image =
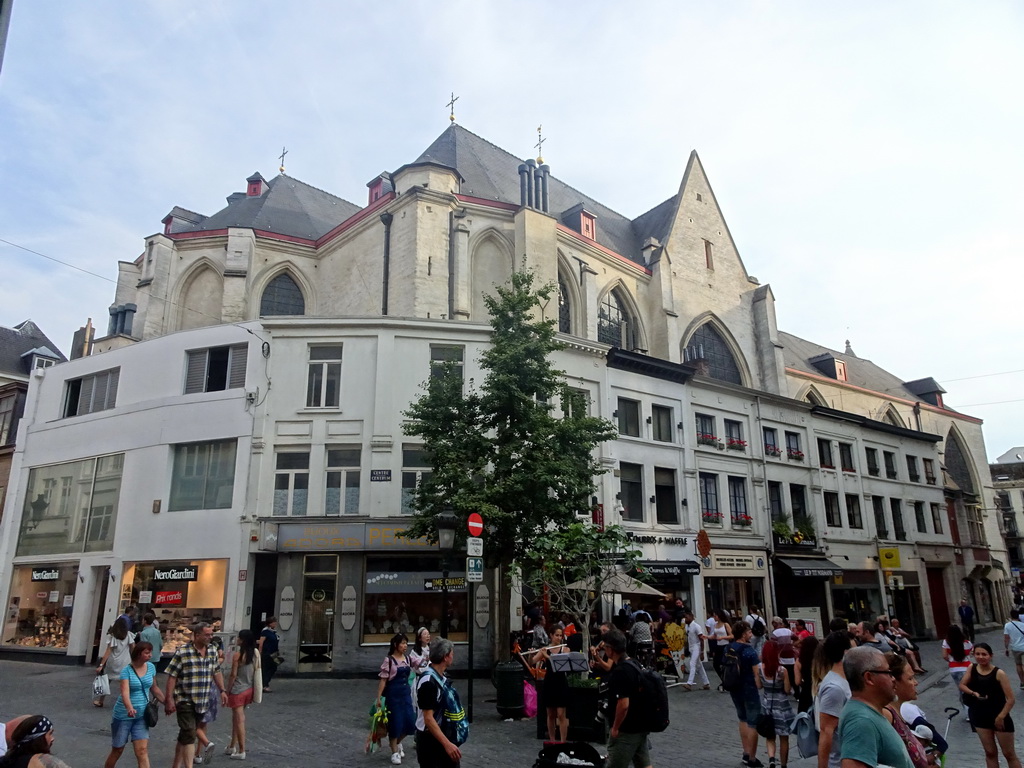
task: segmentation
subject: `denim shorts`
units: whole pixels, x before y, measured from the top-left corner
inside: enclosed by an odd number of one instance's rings
[[[119,749],[125,747],[129,741],[145,740],[149,738],[149,731],[144,719],[141,715],[139,718],[124,720],[114,719],[111,724],[112,748]]]
[[[761,713],[761,703],[760,696],[756,689],[751,691],[744,688],[738,691],[731,691],[730,693],[736,712],[739,721],[744,722],[750,727],[754,728]]]

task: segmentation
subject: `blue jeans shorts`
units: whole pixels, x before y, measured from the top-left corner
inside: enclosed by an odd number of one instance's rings
[[[149,738],[149,732],[143,717],[125,720],[114,719],[111,724],[112,748],[119,749],[125,747],[129,741],[145,740]]]
[[[749,691],[745,688],[738,691],[732,691],[730,693],[734,706],[739,721],[744,722],[751,727],[756,727],[757,721],[761,713],[761,703],[760,696],[756,689]]]

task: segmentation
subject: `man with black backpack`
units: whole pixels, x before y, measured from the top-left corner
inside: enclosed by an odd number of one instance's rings
[[[651,702],[643,700],[651,696],[644,690],[643,669],[626,655],[626,638],[620,630],[612,629],[602,637],[606,654],[613,664],[608,680],[609,692],[609,717],[611,721],[606,768],[626,768],[631,765],[640,768],[652,768],[649,751],[649,734],[652,728],[649,711]]]
[[[416,743],[418,762],[421,768],[459,768],[461,757],[459,746],[463,744],[468,734],[468,724],[465,720],[465,713],[452,686],[445,673],[454,660],[454,647],[451,641],[445,638],[435,638],[430,643],[429,652],[430,666],[428,673],[420,676],[417,683],[417,701],[418,705]]]
[[[760,661],[750,644],[752,633],[750,625],[743,621],[733,624],[732,629],[734,640],[727,646],[723,660],[723,688],[730,693],[738,719],[739,734],[743,753],[741,761],[746,768],[761,768],[765,764],[756,757],[758,739],[757,722],[761,714],[761,699],[755,679],[755,671]]]
[[[750,613],[743,619],[750,625],[752,633],[751,645],[760,658],[762,647],[766,641],[767,627],[764,618],[760,614],[761,608],[752,604],[749,608]]]

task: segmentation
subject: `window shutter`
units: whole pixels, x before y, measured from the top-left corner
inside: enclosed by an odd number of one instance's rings
[[[245,380],[248,344],[239,344],[230,346],[229,372],[227,388],[242,388],[245,384]]]
[[[94,383],[91,412],[97,412],[106,409],[106,401],[108,385],[108,372],[102,372],[91,377]]]
[[[114,408],[116,404],[116,399],[119,382],[119,368],[109,371],[108,376],[107,390],[105,408]]]
[[[191,351],[187,353],[187,364],[184,394],[188,394],[205,392],[206,371],[208,354],[206,350]]]
[[[92,397],[95,380],[94,376],[82,377],[78,404],[77,415],[84,415],[92,412]]]

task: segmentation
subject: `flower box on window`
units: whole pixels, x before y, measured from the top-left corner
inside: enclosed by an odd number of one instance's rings
[[[736,438],[728,438],[726,447],[730,450],[742,451],[746,451],[747,444],[744,440]]]
[[[717,436],[707,433],[698,433],[697,438],[697,442],[702,445],[717,446],[719,442]]]
[[[702,515],[703,522],[712,524],[721,525],[723,521],[723,515],[719,512],[704,512]]]
[[[799,461],[804,461],[805,457],[804,453],[801,451],[789,449],[787,451],[787,455],[790,460]]]
[[[782,456],[782,450],[776,446],[772,445],[765,445],[765,454],[769,456],[778,457]]]
[[[748,527],[752,525],[752,517],[747,514],[736,514],[731,518],[734,526]]]

